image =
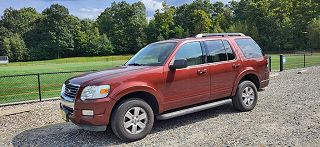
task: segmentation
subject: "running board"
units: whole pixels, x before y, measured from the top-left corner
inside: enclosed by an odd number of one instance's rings
[[[180,110],[163,114],[159,115],[158,115],[155,117],[159,120],[164,120],[169,119],[180,116],[196,112],[208,109],[219,106],[230,103],[233,101],[230,99],[223,99],[225,100],[215,101],[217,102],[208,103],[206,104],[193,107]]]

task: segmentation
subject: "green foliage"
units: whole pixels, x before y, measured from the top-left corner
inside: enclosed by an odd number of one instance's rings
[[[245,22],[248,24],[249,28],[254,27],[256,28],[256,34],[255,38],[262,47],[267,50],[273,50],[284,49],[288,50],[293,49],[304,49],[308,47],[307,40],[307,35],[302,32],[306,31],[308,25],[313,18],[319,17],[320,13],[319,5],[319,1],[315,0],[283,0],[279,1],[273,0],[262,0],[258,1],[246,0],[241,0],[234,8],[235,15],[235,19],[241,22]]]
[[[7,48],[4,48],[4,39],[5,39],[13,35],[13,33],[6,28],[1,26],[0,29],[0,56],[8,56],[8,55],[10,51],[11,50],[7,50]]]
[[[63,6],[56,4],[49,6],[51,7],[46,9],[41,13],[44,17],[40,19],[35,22],[36,27],[32,30],[26,34],[27,45],[30,50],[30,58],[34,60],[39,59],[51,59],[63,57],[71,50],[73,49],[73,37],[71,24],[74,24],[77,20],[72,18],[69,14],[68,9]]]
[[[250,36],[256,40],[264,51],[283,50],[305,50],[309,48],[320,49],[320,39],[319,35],[320,23],[320,5],[319,0],[249,0],[231,1],[227,4],[220,2],[213,3],[209,0],[197,0],[176,7],[168,5],[164,0],[162,10],[156,10],[154,15],[148,23],[146,17],[146,8],[142,2],[138,2],[130,4],[125,1],[112,3],[112,5],[104,10],[96,20],[85,19],[81,20],[74,16],[70,15],[68,9],[55,3],[41,13],[36,12],[35,8],[27,8],[17,9],[9,8],[5,9],[0,21],[0,56],[9,56],[11,61],[39,60],[60,58],[63,57],[108,55],[115,54],[131,54],[135,53],[145,45],[154,42],[174,38],[183,38],[195,35],[199,33],[240,32]]]
[[[159,11],[161,10],[156,10],[155,14],[154,15],[154,19],[151,20],[147,29],[146,30],[146,31],[148,42],[152,42],[164,40],[174,38],[178,38],[184,36],[183,31],[184,31],[182,27],[180,26],[176,26],[174,18],[175,10],[175,8],[174,7],[170,7],[166,2],[163,2],[162,6],[163,6],[162,12]]]
[[[34,8],[30,8],[30,7],[17,10],[10,7],[10,8],[5,9],[2,18],[2,26],[6,28],[12,32],[15,33],[23,34],[33,28],[30,27],[32,23],[40,17],[40,13],[39,15]]]
[[[319,49],[320,47],[320,18],[316,18],[318,19],[313,19],[309,25],[308,24],[307,30],[308,36],[308,40],[310,44],[310,47],[314,49]]]
[[[112,46],[110,41],[107,37],[106,34],[102,34],[102,36],[99,32],[99,29],[97,28],[95,23],[91,20],[81,20],[81,25],[76,28],[74,40],[74,46],[75,44],[74,51],[77,56],[84,56],[105,55],[109,55],[113,53],[113,46]]]
[[[192,20],[192,22],[194,26],[194,28],[192,28],[192,34],[207,33],[209,33],[211,28],[212,28],[212,20],[209,15],[209,14],[202,10],[196,10],[191,14]]]
[[[3,48],[6,52],[6,55],[9,57],[10,61],[24,61],[26,59],[27,55],[27,50],[24,42],[22,38],[19,34],[13,34],[12,36],[3,39]]]
[[[111,41],[117,49],[115,52],[117,54],[130,53],[134,53],[144,46],[146,44],[145,35],[144,31],[147,26],[147,21],[145,11],[145,5],[141,2],[130,4],[124,1],[117,3],[112,3],[111,7],[105,9],[97,19],[97,23],[99,27],[101,33],[105,33],[109,36]]]
[[[207,27],[210,27],[213,25],[209,26],[208,26],[208,22],[211,22],[212,20],[210,21],[206,18],[212,19],[210,14],[214,14],[214,7],[210,0],[196,0],[189,4],[184,4],[176,8],[176,12],[175,16],[176,24],[180,26],[188,33],[187,36],[194,36],[196,31],[197,33],[203,29],[205,29],[206,32],[210,32],[207,29]],[[197,15],[202,15],[200,16],[204,18],[200,18],[203,20],[204,19],[207,21],[203,24],[207,25],[202,28],[201,27],[203,26],[198,26],[199,23],[204,23],[202,22],[196,22],[198,24],[195,24],[195,22],[199,18],[195,18],[196,16]],[[198,14],[194,14],[193,13],[198,13]],[[189,14],[193,14],[192,16]]]

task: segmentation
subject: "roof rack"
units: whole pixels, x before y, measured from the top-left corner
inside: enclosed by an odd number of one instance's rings
[[[202,34],[197,34],[195,37],[197,38],[208,37],[221,36],[219,37],[234,36],[246,36],[242,33],[206,33]]]

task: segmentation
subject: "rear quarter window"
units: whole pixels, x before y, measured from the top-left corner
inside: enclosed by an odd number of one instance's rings
[[[245,38],[241,39],[237,39],[235,40],[238,46],[239,46],[243,53],[245,57],[249,59],[252,58],[258,58],[263,56],[263,54],[261,48],[259,46],[253,39],[249,38]]]

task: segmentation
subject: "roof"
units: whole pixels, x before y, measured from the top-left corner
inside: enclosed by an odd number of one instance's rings
[[[194,37],[191,37],[179,39],[172,38],[174,39],[165,40],[156,42],[154,43],[163,43],[174,42],[178,42],[190,40],[200,40],[204,38],[219,38],[232,37],[241,38],[246,37],[250,37],[248,36],[247,36],[242,33],[206,33],[202,34],[198,34]]]

